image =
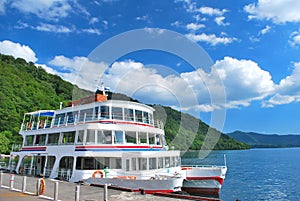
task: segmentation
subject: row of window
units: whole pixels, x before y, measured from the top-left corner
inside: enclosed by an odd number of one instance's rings
[[[80,145],[101,144],[126,144],[124,143],[139,144],[161,145],[165,143],[163,136],[159,134],[143,132],[123,131],[100,130],[92,129],[88,129],[86,130],[82,130],[67,132],[49,134],[31,135],[27,135],[24,142],[24,146],[32,146],[55,145],[59,145],[76,144]]]
[[[83,122],[95,120],[110,119],[121,120],[139,122],[153,125],[153,117],[152,113],[149,113],[144,111],[131,109],[127,108],[117,107],[104,106],[100,106],[98,107],[76,111],[65,113],[55,115],[54,124],[52,125],[56,126],[64,124],[71,124],[75,122]]]

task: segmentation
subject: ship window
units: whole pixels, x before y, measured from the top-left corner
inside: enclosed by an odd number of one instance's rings
[[[80,113],[79,121],[85,121],[83,122],[88,121],[92,120],[93,109],[88,109],[84,110],[81,110]]]
[[[130,109],[126,108],[124,110],[125,116],[125,120],[128,121],[134,121],[133,110],[134,109]]]
[[[55,125],[58,126],[56,125],[64,124],[65,118],[65,113],[61,114],[57,114],[55,117],[54,121],[54,125]]]
[[[101,119],[109,119],[109,106],[100,106],[100,115]]]
[[[68,112],[67,115],[67,123],[70,124],[74,123],[74,113],[72,112]]]
[[[86,143],[87,144],[95,144],[95,130],[89,129],[87,130]]]
[[[99,113],[99,107],[95,107],[94,110],[94,118],[92,119],[98,119]]]
[[[134,172],[136,169],[136,160],[137,162],[136,158],[132,158],[132,159],[131,163],[132,161],[131,167]]]
[[[149,158],[149,170],[156,169],[157,169],[157,159],[155,158]]]
[[[147,158],[138,158],[139,170],[147,170]]]
[[[132,132],[126,131],[125,134],[126,143],[132,143],[136,144],[136,132]]]
[[[78,132],[77,141],[76,139],[76,144],[83,144],[84,134],[84,130],[79,130]]]
[[[150,112],[149,114],[149,122],[152,126],[153,124],[153,116]]]
[[[124,142],[123,135],[123,131],[115,131],[115,141],[113,141],[117,144],[123,144]]]
[[[26,138],[24,146],[32,146],[33,144],[33,140],[34,136],[33,135],[29,135],[27,136],[26,137]]]
[[[156,143],[157,145],[161,145],[162,143],[162,142],[161,138],[159,134],[156,134]]]
[[[139,122],[143,122],[142,113],[143,112],[139,110],[135,110],[135,118],[136,116],[135,121]]]
[[[181,160],[179,156],[176,156],[175,159],[175,166],[180,166],[181,162]]]
[[[71,132],[66,132],[62,133],[62,143],[65,144],[74,144],[75,136],[75,131]]]
[[[169,159],[171,159],[170,164],[171,167],[175,167],[175,157],[174,156]]]
[[[141,144],[141,143],[146,144],[148,143],[147,138],[147,133],[143,132],[139,132],[138,135],[138,143]]]
[[[122,109],[123,108],[117,107],[112,107],[112,119],[114,119],[123,120]]]
[[[49,134],[48,137],[48,143],[46,143],[50,145],[57,144],[58,144],[58,140],[59,140],[60,133],[52,133],[54,134]]]
[[[112,142],[112,131],[105,130],[101,131],[103,130],[98,130],[97,133],[97,144],[111,144]]]
[[[121,158],[106,158],[104,159],[109,159],[109,163],[110,162],[108,167],[112,169],[122,169],[121,160]]]
[[[165,157],[165,167],[168,168],[170,167],[170,157]]]
[[[149,144],[155,144],[155,135],[156,134],[152,133],[147,134],[149,135]]]
[[[164,160],[163,162],[163,157],[159,157],[158,160],[158,167],[159,169],[163,168]]]
[[[143,112],[143,123],[145,123],[149,124],[149,117],[147,112]]]
[[[36,145],[45,145],[46,139],[46,134],[42,134],[44,135],[36,135],[35,144]]]

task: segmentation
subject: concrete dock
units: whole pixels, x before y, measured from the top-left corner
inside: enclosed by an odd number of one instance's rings
[[[26,177],[26,184],[24,188],[24,176],[18,175],[12,175],[8,173],[1,173],[0,183],[2,184],[0,188],[0,201],[15,200],[13,201],[50,200],[75,201],[75,200],[82,201],[101,201],[105,200],[104,192],[104,188],[85,185],[77,185],[79,184],[49,179],[45,179],[46,186],[44,194],[37,196],[37,182],[38,178],[34,177]],[[108,189],[107,194],[107,201],[113,201],[118,200],[123,201],[127,200],[142,201],[163,201],[186,200],[201,200],[200,198],[196,199],[190,198],[187,199],[183,198],[173,198],[160,196],[150,195],[143,195],[140,193],[129,192],[112,189]],[[57,192],[55,192],[55,185],[58,185]],[[76,189],[80,191],[76,193]]]

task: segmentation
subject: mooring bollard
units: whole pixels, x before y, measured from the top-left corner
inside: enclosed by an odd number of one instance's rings
[[[0,171],[0,187],[2,187],[3,179],[3,173],[4,172]]]
[[[37,180],[36,189],[36,195],[39,196],[40,195],[40,191],[41,183],[40,179]]]
[[[26,186],[27,176],[25,176],[23,178],[22,187],[22,191],[24,194],[26,190]]]
[[[58,180],[56,183],[55,181],[54,190],[54,201],[57,201],[58,199],[58,189],[59,185]]]
[[[14,174],[10,174],[10,190],[12,190],[14,185]]]
[[[79,201],[80,190],[80,186],[78,184],[75,189],[75,201]]]
[[[104,195],[103,199],[104,201],[108,201],[108,186],[106,183],[104,186],[104,190],[103,197]]]

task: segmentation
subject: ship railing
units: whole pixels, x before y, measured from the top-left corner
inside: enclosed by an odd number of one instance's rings
[[[154,126],[155,128],[164,129],[164,123],[162,121],[158,120],[154,121]]]
[[[22,147],[22,145],[20,144],[13,144],[12,147],[11,152],[19,152]]]
[[[67,169],[62,168],[58,169],[57,173],[58,177],[64,179],[69,180],[72,174],[72,170],[71,169]]]
[[[22,131],[26,131],[43,129],[57,127],[62,127],[70,125],[74,125],[79,123],[82,124],[88,123],[105,119],[110,119],[108,118],[94,118],[90,116],[85,115],[83,119],[77,118],[71,118],[68,116],[64,117],[60,117],[56,119],[50,120],[43,120],[35,122],[36,121],[22,123],[21,128]],[[145,120],[136,121],[143,123],[148,124],[155,127],[155,128],[164,129],[164,124],[162,121],[158,120],[154,121],[145,119]],[[120,118],[116,116],[114,116],[112,120],[121,120],[123,119],[118,119]],[[128,122],[128,119],[123,120]],[[131,118],[130,121],[134,121]]]
[[[222,165],[180,165],[183,167],[199,168],[226,168],[226,166]]]

